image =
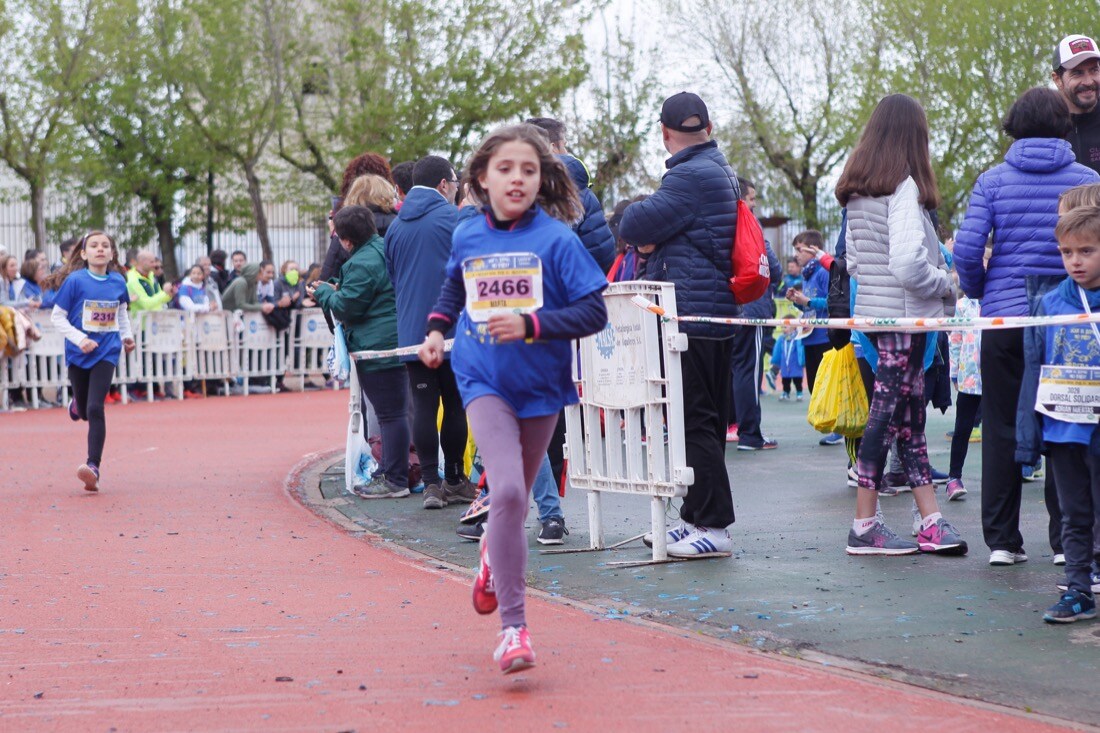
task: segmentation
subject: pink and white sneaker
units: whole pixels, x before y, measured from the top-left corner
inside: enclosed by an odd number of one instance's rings
[[[480,559],[478,572],[473,585],[473,605],[476,612],[483,615],[490,614],[497,609],[498,603],[493,583],[487,548],[487,541],[488,525],[479,540],[480,545],[479,549]]]
[[[529,631],[526,626],[519,627],[509,626],[502,630],[498,638],[498,645],[493,656],[494,660],[498,662],[503,673],[508,674],[535,666],[535,655],[532,648]]]

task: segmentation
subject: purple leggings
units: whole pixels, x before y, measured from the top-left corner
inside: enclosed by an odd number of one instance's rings
[[[489,395],[475,398],[466,408],[467,416],[483,462],[490,489],[491,500],[486,530],[489,559],[503,627],[525,625],[525,574],[528,552],[524,524],[529,505],[529,493],[545,455],[558,419],[558,414],[529,418],[519,418],[512,407],[499,397]]]

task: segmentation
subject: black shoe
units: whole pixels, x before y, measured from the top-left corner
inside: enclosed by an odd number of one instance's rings
[[[564,536],[568,534],[563,518],[559,517],[551,517],[541,523],[541,528],[537,540],[540,544],[549,545],[559,545],[564,543]]]
[[[472,541],[479,541],[484,532],[484,522],[477,522],[479,523],[469,525],[460,523],[456,531],[459,537]]]

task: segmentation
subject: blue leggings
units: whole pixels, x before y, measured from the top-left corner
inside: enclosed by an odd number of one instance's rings
[[[475,399],[467,405],[466,411],[489,481],[491,500],[486,529],[486,539],[494,586],[498,602],[502,627],[525,625],[525,575],[528,552],[524,523],[529,505],[529,494],[543,461],[558,419],[557,414],[520,419],[507,401],[492,395],[486,395]]]

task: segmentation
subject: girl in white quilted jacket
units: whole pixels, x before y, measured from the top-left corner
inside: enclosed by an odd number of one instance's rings
[[[853,315],[857,317],[941,317],[954,303],[953,287],[929,213],[940,203],[929,154],[927,118],[917,100],[897,93],[886,97],[877,105],[845,167],[836,188],[836,197],[847,210],[847,267],[858,286]],[[846,550],[851,555],[902,555],[920,552],[961,555],[967,553],[967,544],[943,517],[935,497],[927,452],[923,360],[927,336],[925,332],[868,332],[879,356],[868,420],[857,458],[858,483],[856,511]],[[878,491],[883,487],[883,470],[890,446],[894,439],[921,517],[916,543],[901,538],[891,531],[878,511]]]

